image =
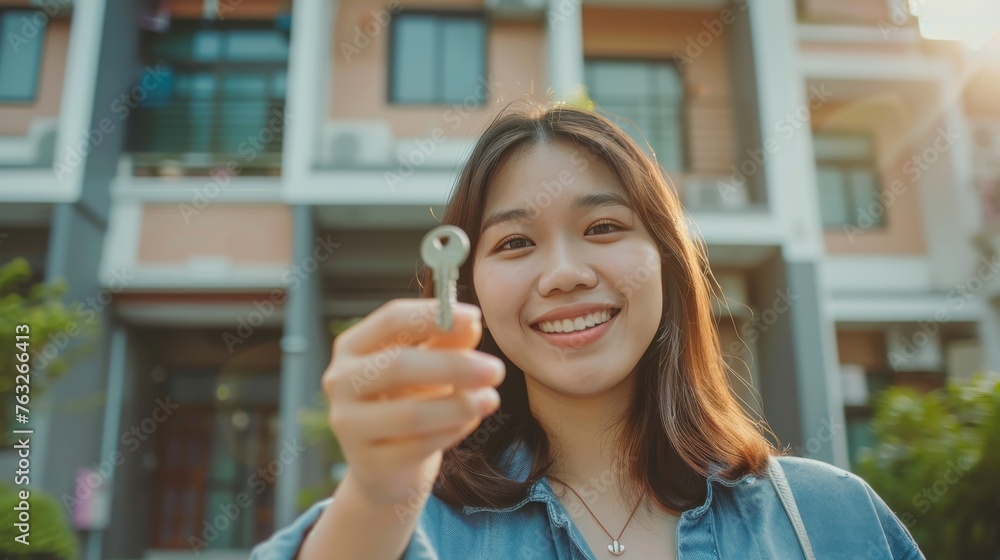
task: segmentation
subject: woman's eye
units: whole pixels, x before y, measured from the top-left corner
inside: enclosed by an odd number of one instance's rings
[[[527,246],[528,240],[522,237],[511,237],[504,241],[498,248],[500,250],[511,250],[523,248]],[[524,243],[526,245],[517,245],[520,243]]]
[[[610,233],[621,228],[619,226],[610,221],[602,221],[592,226],[588,231],[592,231],[597,230],[596,233],[599,234],[606,233]]]

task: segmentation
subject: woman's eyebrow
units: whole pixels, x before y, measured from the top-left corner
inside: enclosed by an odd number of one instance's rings
[[[586,208],[609,206],[622,206],[631,210],[631,206],[626,199],[616,193],[606,192],[605,193],[591,194],[577,197],[571,204],[571,209],[575,211]],[[494,212],[483,222],[482,233],[490,228],[503,222],[521,219],[532,219],[535,212],[527,209],[518,208]]]

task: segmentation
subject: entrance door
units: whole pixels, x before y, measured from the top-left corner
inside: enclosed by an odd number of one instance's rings
[[[168,395],[180,407],[156,430],[158,465],[154,478],[151,548],[196,550],[248,549],[268,536],[272,528],[274,493],[274,479],[268,471],[275,459],[277,420],[278,376],[273,374],[227,374],[223,376],[209,372],[174,372],[168,376]]]

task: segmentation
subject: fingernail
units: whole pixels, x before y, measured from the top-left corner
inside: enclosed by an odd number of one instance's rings
[[[487,411],[494,409],[499,403],[499,396],[493,388],[485,388],[475,392],[473,398],[480,410]]]

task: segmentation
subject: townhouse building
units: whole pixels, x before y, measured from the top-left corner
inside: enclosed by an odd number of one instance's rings
[[[737,392],[794,452],[848,468],[871,436],[872,396],[889,384],[931,389],[984,370],[1000,370],[1000,190],[1000,40],[973,49],[957,41],[927,39],[905,2],[846,0],[407,0],[3,0],[0,8],[0,264],[24,255],[39,281],[66,278],[71,301],[84,302],[80,320],[102,323],[97,349],[49,391],[34,422],[35,484],[65,501],[89,558],[173,558],[180,554],[240,555],[298,515],[300,493],[330,477],[328,456],[305,442],[300,411],[321,406],[320,376],[330,358],[331,322],[365,315],[393,297],[416,297],[420,240],[438,219],[475,137],[503,106],[519,98],[564,99],[585,87],[591,99],[655,155],[686,208],[693,234],[702,238],[727,301],[717,303],[717,321]],[[37,353],[64,351],[63,343],[33,341]],[[14,464],[14,454],[0,450],[0,469]]]

